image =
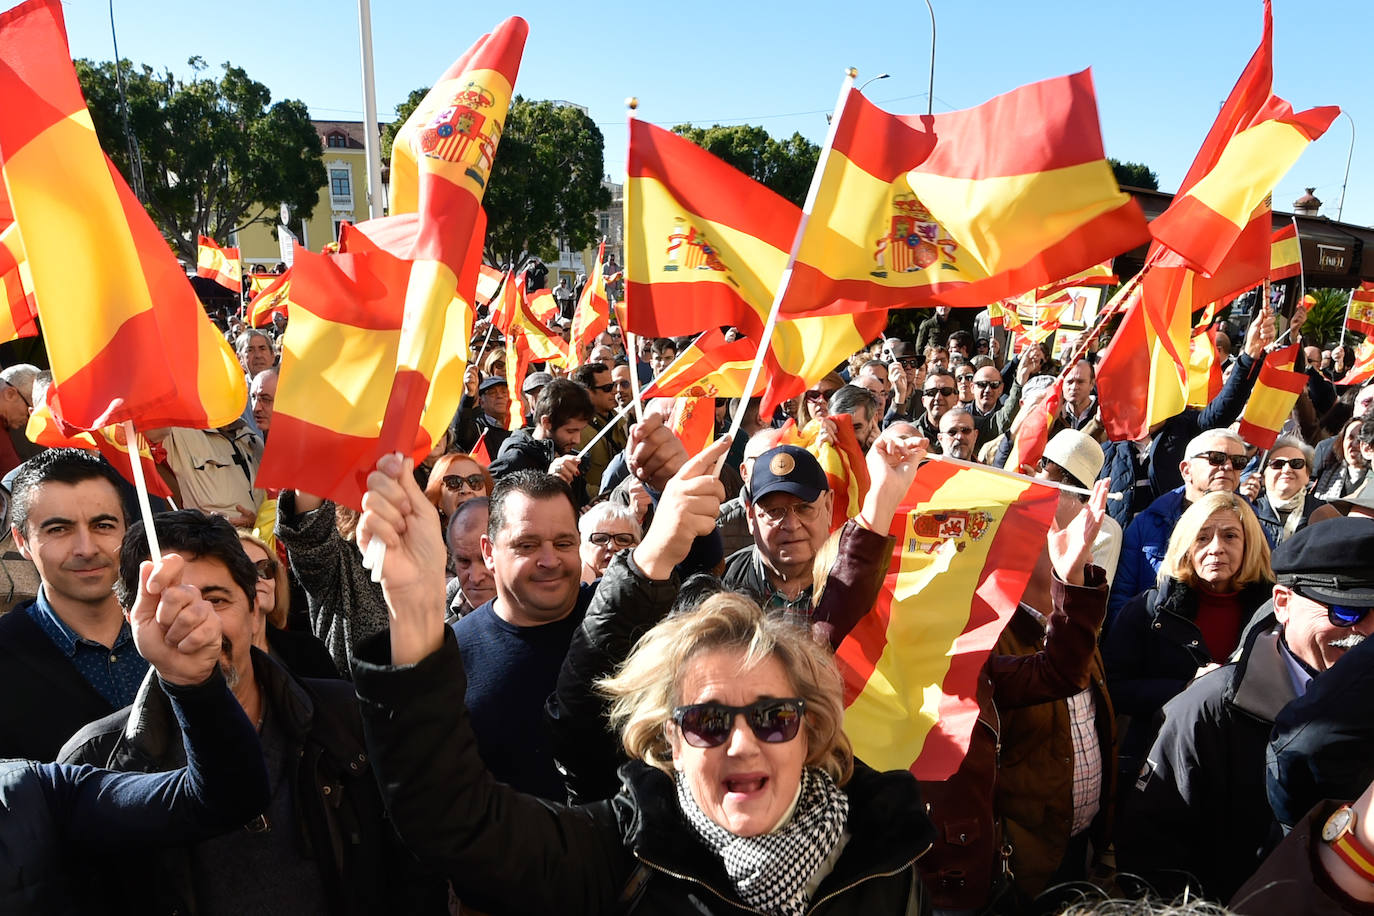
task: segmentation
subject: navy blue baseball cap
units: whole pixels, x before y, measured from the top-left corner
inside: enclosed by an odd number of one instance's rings
[[[507,379],[503,376],[497,375],[490,375],[483,378],[479,384],[479,393],[484,393],[493,388],[498,386],[507,387],[508,385]]]
[[[749,498],[752,503],[771,493],[784,492],[795,496],[806,502],[813,502],[830,489],[828,480],[817,460],[811,453],[800,447],[792,445],[780,445],[763,453],[755,460],[749,482]]]

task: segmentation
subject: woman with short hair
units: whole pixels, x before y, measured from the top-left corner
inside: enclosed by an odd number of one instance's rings
[[[1264,459],[1262,491],[1255,504],[1255,512],[1272,547],[1276,547],[1295,532],[1306,525],[1312,513],[1323,505],[1323,501],[1310,494],[1308,488],[1313,472],[1314,449],[1301,439],[1290,434],[1278,437]]]

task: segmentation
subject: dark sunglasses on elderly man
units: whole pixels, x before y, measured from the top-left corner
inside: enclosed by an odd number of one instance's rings
[[[1242,470],[1248,463],[1249,459],[1243,454],[1232,454],[1214,450],[1201,452],[1190,457],[1205,460],[1213,467],[1221,467],[1229,462],[1230,466],[1236,470]]]
[[[442,479],[444,488],[451,491],[458,491],[465,485],[473,491],[481,491],[485,489],[485,478],[480,474],[465,475],[445,475]]]
[[[806,705],[804,698],[764,698],[746,706],[729,706],[713,702],[676,707],[671,715],[688,745],[700,748],[712,748],[724,744],[733,732],[735,716],[742,715],[756,738],[764,743],[783,743],[793,740],[799,731]]]

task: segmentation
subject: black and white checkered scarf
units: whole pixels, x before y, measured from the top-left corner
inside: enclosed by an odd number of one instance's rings
[[[791,818],[774,832],[752,837],[737,836],[714,822],[701,810],[682,773],[677,774],[677,792],[682,811],[703,842],[722,859],[729,878],[742,900],[756,909],[779,916],[801,916],[807,903],[806,887],[817,870],[833,852],[841,838],[848,814],[848,798],[827,773],[817,768],[805,768],[803,772],[798,802]]]

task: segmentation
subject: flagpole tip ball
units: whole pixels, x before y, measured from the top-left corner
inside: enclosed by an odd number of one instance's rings
[[[636,97],[628,97],[625,101],[626,107],[631,110],[636,110],[638,107],[638,101]]]
[[[857,68],[850,67],[845,70],[847,76],[851,79],[857,78],[858,73]]]

